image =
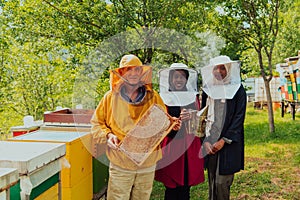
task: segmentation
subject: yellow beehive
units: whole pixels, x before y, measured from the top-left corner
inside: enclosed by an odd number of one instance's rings
[[[66,142],[66,158],[68,161],[71,167],[69,168],[63,168],[62,171],[62,187],[72,187],[74,186],[91,173],[92,173],[92,156],[91,154],[87,149],[85,145],[87,144],[82,141],[87,141],[92,138],[90,138],[90,134],[87,134],[70,142]]]
[[[84,200],[82,199],[91,200],[93,197],[93,193],[92,188],[93,190],[92,184],[90,184],[93,180],[93,174],[91,173],[83,179],[76,185],[72,187],[68,188],[63,188],[62,193],[63,200]]]
[[[93,192],[92,186],[93,184],[92,179],[86,179],[86,177],[92,176],[92,156],[90,152],[87,148],[91,147],[91,135],[87,132],[65,131],[45,130],[42,129],[37,131],[20,136],[12,138],[9,140],[28,142],[37,141],[41,142],[66,143],[66,153],[65,157],[68,161],[61,171],[61,175],[62,197],[63,200],[70,200],[74,198],[85,199],[91,199]],[[85,180],[84,185],[83,180]],[[71,165],[68,167],[67,165]]]
[[[59,186],[60,185],[56,184],[50,188],[43,193],[34,199],[37,200],[56,200],[60,199],[58,198],[59,194],[58,196],[59,190]]]

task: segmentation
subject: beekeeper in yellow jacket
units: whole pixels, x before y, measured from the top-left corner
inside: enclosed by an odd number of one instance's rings
[[[99,142],[106,142],[108,147],[106,152],[107,156],[110,161],[109,172],[109,178],[107,196],[107,200],[127,200],[131,199],[140,200],[146,200],[150,198],[154,177],[155,166],[157,161],[162,158],[160,146],[153,152],[142,165],[138,166],[121,151],[118,148],[119,142],[123,140],[128,131],[132,129],[150,107],[155,104],[160,106],[166,112],[166,108],[158,93],[152,90],[152,67],[143,65],[139,58],[134,55],[124,55],[121,60],[118,68],[110,71],[110,80],[111,90],[107,92],[98,105],[91,120],[92,126],[92,133],[94,137],[98,137]],[[172,129],[180,129],[181,121]]]

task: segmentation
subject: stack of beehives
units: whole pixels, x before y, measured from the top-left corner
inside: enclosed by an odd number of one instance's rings
[[[280,72],[281,81],[281,86],[280,88],[282,96],[283,99],[288,101],[295,102],[299,102],[300,100],[300,55],[299,55],[295,57],[290,57],[285,59],[286,63],[280,65],[281,70],[276,70]]]
[[[299,56],[296,57],[288,58],[287,63],[289,67],[288,66],[289,73],[285,75],[286,81],[285,91],[287,91],[288,96],[288,100],[293,101],[299,101],[300,99],[300,66],[299,68],[300,64]]]

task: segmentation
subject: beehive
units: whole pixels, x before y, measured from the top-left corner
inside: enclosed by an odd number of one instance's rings
[[[89,132],[64,131],[44,130],[43,129],[36,131],[27,134],[9,139],[15,141],[29,142],[38,141],[38,142],[57,143],[64,143],[66,146],[66,158],[70,166],[70,167],[65,166],[61,172],[62,199],[68,200],[72,199],[72,200],[76,199],[80,200],[85,199],[92,199],[93,194],[92,187],[92,155],[87,147],[91,146],[91,138]]]
[[[10,200],[10,188],[18,183],[19,179],[19,175],[17,169],[15,168],[0,168],[0,199],[3,200]]]
[[[20,177],[20,181],[11,188],[10,193],[10,199],[16,200],[23,199],[35,199],[39,196],[46,192],[55,185],[58,184],[60,185],[60,178],[61,165],[60,160],[64,157],[66,152],[66,148],[65,144],[59,143],[55,144],[51,143],[47,143],[33,142],[23,143],[8,141],[0,141],[0,167],[7,168],[16,168]],[[60,198],[59,193],[57,193],[57,198]]]

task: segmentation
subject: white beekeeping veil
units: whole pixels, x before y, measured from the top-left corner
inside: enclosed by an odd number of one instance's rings
[[[185,64],[181,63],[174,63],[169,67],[171,68],[164,69],[159,71],[159,81],[160,95],[166,105],[171,106],[185,106],[195,102],[196,96],[198,93],[198,89],[197,84],[198,74],[196,70],[189,68]],[[171,73],[176,70],[184,70],[187,74],[187,81],[186,86],[184,91],[176,91],[172,90],[170,82],[170,75]]]
[[[203,91],[209,96],[213,99],[232,99],[239,88],[241,84],[240,71],[240,62],[238,61],[233,61],[227,56],[220,56],[210,59],[210,62],[208,66],[201,68],[201,72],[203,84]],[[217,80],[213,74],[213,71],[215,67],[220,65],[224,65],[227,71],[227,75],[225,76],[223,80]]]

